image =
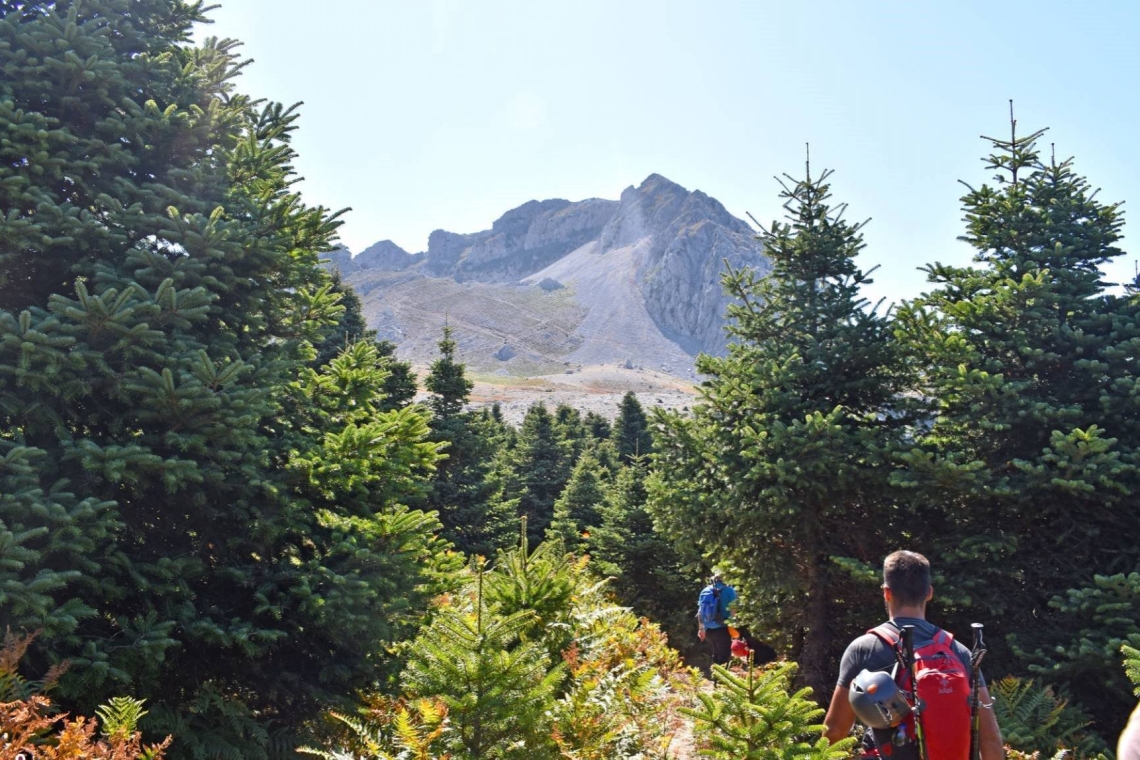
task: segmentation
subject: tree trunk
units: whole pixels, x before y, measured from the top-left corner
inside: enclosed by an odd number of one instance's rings
[[[800,680],[803,684],[812,688],[814,698],[824,706],[829,702],[833,685],[827,677],[831,669],[826,659],[831,651],[832,621],[829,600],[829,574],[825,568],[829,558],[818,555],[808,566],[807,600],[804,612],[805,633],[804,644],[799,658]]]

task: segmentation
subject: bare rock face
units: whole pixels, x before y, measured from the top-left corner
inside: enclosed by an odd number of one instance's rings
[[[649,252],[638,273],[638,280],[648,311],[665,334],[675,338],[691,352],[723,353],[726,342],[724,315],[731,300],[723,291],[720,280],[726,262],[734,268],[749,266],[766,273],[770,268],[755,234],[745,222],[732,216],[719,202],[699,191],[689,192],[660,176],[653,175],[629,197],[628,204],[641,208],[643,217],[651,219]]]
[[[598,252],[604,256],[611,252],[637,248],[635,280],[647,312],[661,332],[692,356],[699,352],[722,353],[726,344],[725,315],[730,299],[721,288],[720,277],[726,261],[735,268],[747,265],[766,272],[769,265],[749,225],[729,213],[718,201],[699,191],[690,191],[655,173],[637,187],[624,190],[617,210],[598,238]]]
[[[321,255],[321,259],[327,261],[332,268],[340,272],[342,276],[356,268],[353,262],[353,256],[350,250],[342,246],[334,250]]]
[[[374,244],[363,251],[354,258],[354,263],[358,269],[369,268],[377,268],[392,271],[401,271],[416,264],[425,257],[422,253],[410,254],[390,240],[385,240]]]
[[[564,287],[562,284],[550,277],[545,277],[538,284],[539,288],[548,292],[561,289]]]
[[[429,235],[428,250],[424,253],[426,269],[434,276],[443,276],[454,271],[456,265],[464,252],[471,244],[476,235],[464,235],[448,232],[444,230],[435,230]]]
[[[326,261],[343,276],[366,269],[374,269],[397,272],[407,269],[419,263],[424,257],[423,253],[410,254],[390,240],[384,240],[370,246],[355,257],[348,248],[340,247],[321,256]]]
[[[617,204],[611,201],[593,199],[575,203],[559,199],[542,201],[531,201],[508,212],[494,222],[491,230],[467,235],[458,235],[440,230],[431,234],[427,254],[429,269],[437,276],[451,276],[461,281],[512,282],[534,273],[595,237],[609,220]]]
[[[617,213],[599,238],[602,251],[633,245],[650,235],[655,237],[668,232],[671,223],[680,212],[689,194],[685,189],[657,174],[652,174],[638,188],[631,186],[623,191]]]
[[[655,173],[638,186],[626,188],[619,201],[598,199],[530,201],[504,214],[487,230],[464,235],[438,229],[430,235],[426,252],[411,255],[389,241],[381,241],[354,258],[342,250],[326,255],[360,294],[372,327],[387,335],[400,336],[400,354],[414,360],[431,361],[445,317],[454,330],[463,360],[475,368],[494,368],[527,375],[561,371],[567,362],[641,366],[683,377],[693,376],[692,359],[698,352],[722,353],[725,346],[725,312],[729,301],[719,283],[725,260],[735,267],[750,266],[764,273],[770,267],[750,227],[706,194],[686,189]]]

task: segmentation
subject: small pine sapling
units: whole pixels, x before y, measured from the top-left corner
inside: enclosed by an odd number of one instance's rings
[[[758,670],[750,656],[746,669],[738,673],[717,664],[711,668],[716,687],[713,691],[698,693],[699,708],[682,708],[681,712],[695,720],[695,735],[702,746],[701,756],[729,760],[765,760],[782,759],[838,760],[848,757],[856,739],[848,737],[831,745],[821,733],[823,728],[819,721],[824,711],[810,699],[811,689],[806,687],[794,693],[788,691],[796,666],[793,662]]]
[[[481,562],[477,563],[475,588],[467,606],[460,602],[440,610],[433,622],[415,639],[404,681],[412,695],[438,698],[447,708],[452,731],[445,740],[446,748],[472,757],[503,758],[540,758],[553,755],[547,713],[563,675],[562,666],[551,667],[542,644],[519,637],[532,623],[532,613],[524,609],[505,615],[489,604],[484,592],[486,573]]]

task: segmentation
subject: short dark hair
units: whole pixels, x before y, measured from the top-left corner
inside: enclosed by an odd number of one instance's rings
[[[900,549],[888,555],[884,561],[883,568],[884,583],[891,591],[895,599],[901,604],[911,606],[920,605],[925,601],[930,588],[930,563],[924,556],[915,552]]]

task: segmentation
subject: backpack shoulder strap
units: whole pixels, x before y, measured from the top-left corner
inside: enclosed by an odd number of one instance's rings
[[[868,630],[867,632],[876,636],[885,643],[895,649],[899,646],[901,639],[900,633],[895,626],[888,622]]]
[[[901,633],[893,623],[887,622],[868,631],[889,646],[895,658],[897,670],[892,672],[898,683],[905,683],[909,678],[908,669],[902,644]]]

